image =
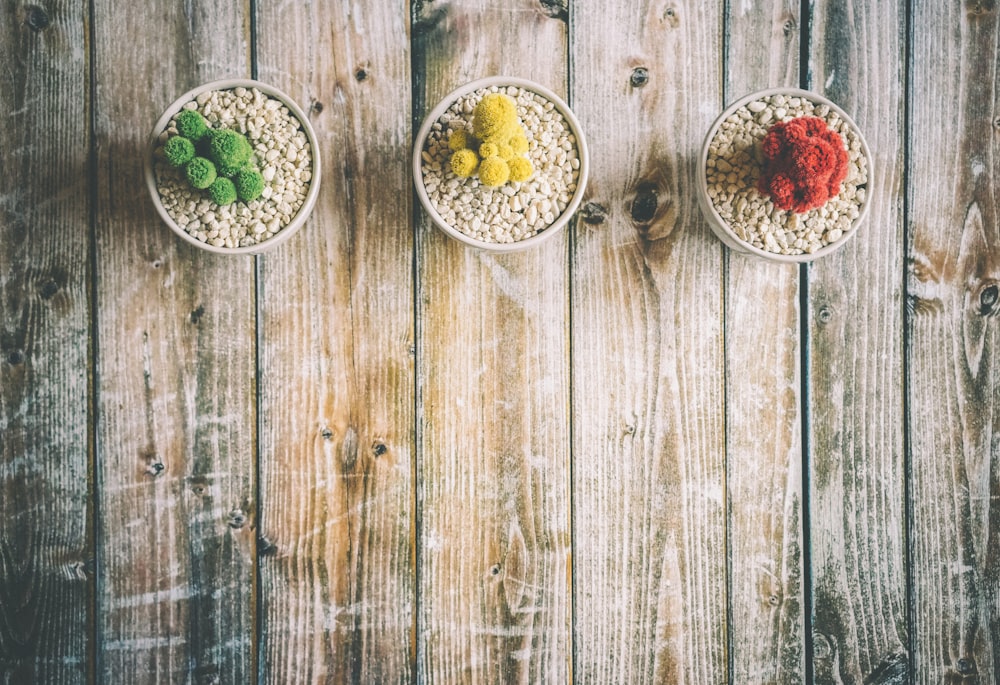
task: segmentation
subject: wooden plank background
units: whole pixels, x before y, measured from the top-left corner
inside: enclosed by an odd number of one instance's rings
[[[995,343],[1000,294],[997,173],[1000,12],[989,2],[778,0],[455,0],[118,4],[53,0],[4,5],[0,201],[0,683],[854,683],[994,683],[1000,676],[1000,529]],[[862,232],[842,250],[805,268],[766,264],[729,252],[710,234],[694,200],[694,165],[706,130],[724,105],[752,90],[801,85],[832,97],[856,119],[874,152],[873,209]],[[254,76],[282,88],[308,112],[323,153],[322,193],[306,229],[275,252],[252,258],[218,258],[176,240],[154,214],[142,181],[142,149],[161,110],[184,90],[215,78]],[[568,99],[589,138],[592,168],[584,206],[564,233],[534,251],[498,256],[467,249],[436,230],[413,199],[409,162],[414,130],[442,95],[473,78],[504,73],[534,79]]]

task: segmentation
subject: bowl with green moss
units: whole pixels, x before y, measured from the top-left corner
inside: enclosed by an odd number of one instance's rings
[[[305,224],[314,207],[319,192],[321,165],[315,134],[307,116],[291,98],[273,86],[254,80],[223,80],[206,83],[183,94],[168,107],[153,127],[144,161],[145,179],[154,207],[164,222],[184,241],[218,254],[254,254],[274,249],[286,241]]]
[[[566,103],[548,88],[523,78],[496,76],[470,82],[449,93],[428,113],[416,137],[412,159],[414,183],[418,198],[433,223],[450,237],[472,247],[497,253],[528,249],[554,236],[568,223],[582,200],[588,177],[589,158],[587,145],[580,123]]]

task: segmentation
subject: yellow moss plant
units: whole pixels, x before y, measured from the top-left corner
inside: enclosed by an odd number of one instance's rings
[[[509,181],[520,182],[527,180],[535,172],[532,163],[525,155],[529,147],[526,135],[518,117],[516,102],[507,95],[499,93],[489,93],[481,99],[474,109],[471,133],[464,129],[455,130],[449,135],[448,145],[452,152],[451,169],[457,176],[465,178],[478,172],[481,184],[492,187],[501,186]]]

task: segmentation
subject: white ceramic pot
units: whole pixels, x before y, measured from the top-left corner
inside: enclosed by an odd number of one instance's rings
[[[272,250],[292,237],[305,223],[313,209],[319,192],[321,176],[321,161],[315,133],[305,113],[291,98],[278,89],[258,81],[246,79],[230,79],[206,83],[183,94],[170,105],[155,124],[145,150],[144,171],[147,187],[154,206],[162,219],[180,238],[200,248],[214,253],[231,255],[259,253]],[[155,161],[155,152],[158,146],[158,139],[170,121],[185,104],[192,101],[204,92],[230,90],[238,87],[255,88],[270,97],[282,102],[299,122],[307,139],[311,154],[311,177],[305,199],[290,222],[271,237],[256,244],[237,247],[219,247],[200,240],[180,227],[163,205],[157,183],[155,164],[164,163]]]
[[[794,263],[812,261],[836,251],[855,235],[868,214],[872,202],[873,170],[871,153],[863,136],[853,120],[836,104],[813,92],[798,89],[776,88],[752,93],[734,102],[717,118],[708,131],[698,161],[696,185],[698,202],[713,232],[726,245],[734,250],[772,261]],[[709,193],[707,164],[711,145],[724,122],[740,109],[764,98],[776,95],[804,99],[818,106],[825,105],[843,121],[860,142],[860,156],[864,159],[865,175],[862,183],[856,183],[857,187],[864,189],[864,199],[857,208],[857,216],[851,220],[849,228],[842,230],[839,239],[825,244],[813,253],[784,254],[759,247],[741,237],[722,215]],[[746,193],[763,201],[769,200],[754,189]],[[798,216],[805,222],[817,209]],[[759,147],[763,134],[753,144]],[[852,178],[849,171],[848,182]]]
[[[435,225],[447,235],[467,245],[484,250],[499,252],[511,252],[534,247],[557,234],[569,221],[580,204],[587,184],[589,169],[589,155],[586,141],[579,122],[566,103],[549,89],[531,81],[513,77],[497,76],[471,81],[451,92],[436,105],[426,117],[415,139],[412,159],[414,184],[421,204]],[[433,126],[459,98],[478,90],[495,86],[502,87],[511,86],[534,92],[551,102],[567,123],[576,141],[576,151],[579,162],[579,171],[575,189],[566,207],[549,226],[529,237],[513,242],[489,242],[472,237],[446,221],[430,199],[424,184],[423,168],[424,160],[422,154]]]

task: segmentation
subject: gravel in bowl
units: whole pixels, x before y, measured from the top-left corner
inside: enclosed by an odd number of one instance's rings
[[[809,91],[793,89],[773,89],[746,96],[729,107],[715,122],[706,137],[699,164],[698,200],[713,231],[728,246],[736,250],[775,261],[797,262],[810,261],[836,250],[857,232],[870,207],[871,154],[858,128],[846,113],[829,100]],[[798,117],[817,117],[841,137],[846,154],[846,174],[836,194],[820,206],[799,212],[778,208],[772,198],[758,190],[758,186],[765,160],[762,143],[769,130],[778,122],[787,122]]]
[[[291,99],[273,87],[250,79],[208,83],[186,93],[171,105],[154,128],[146,163],[146,181],[156,209],[167,224],[183,239],[213,252],[230,254],[255,253],[272,249],[289,238],[305,221],[314,206],[318,191],[320,162],[314,134],[306,116]],[[245,167],[256,171],[259,193],[253,199],[216,203],[211,193],[192,187],[184,167],[171,166],[166,157],[163,146],[178,135],[178,117],[188,110],[200,113],[211,131],[230,130],[245,136],[253,150]]]
[[[567,223],[581,201],[587,178],[588,157],[586,144],[578,122],[566,104],[552,92],[530,81],[507,77],[492,77],[467,84],[447,96],[426,118],[416,140],[413,163],[415,186],[422,204],[436,225],[453,238],[484,250],[509,251],[524,249],[552,236]],[[498,186],[488,186],[475,174],[463,177],[456,174],[450,162],[454,150],[449,145],[455,130],[473,137],[473,112],[483,98],[496,93],[508,96],[514,101],[527,144],[525,154],[534,172],[524,181],[510,180]]]

